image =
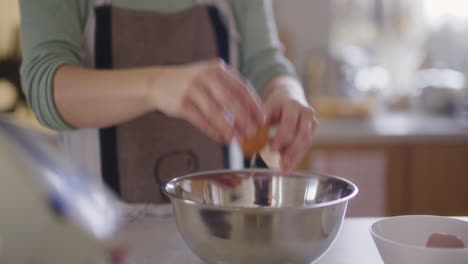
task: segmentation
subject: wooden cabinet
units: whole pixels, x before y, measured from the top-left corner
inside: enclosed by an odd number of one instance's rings
[[[409,149],[408,184],[409,184],[408,197],[409,200],[408,209],[411,213],[422,214],[460,215],[468,215],[468,145],[458,146],[460,145],[423,145],[421,146],[414,146]]]
[[[355,182],[361,191],[356,198],[351,201],[348,213],[349,216],[384,216],[408,214],[464,215],[468,215],[468,142],[463,143],[425,144],[398,143],[369,145],[365,144],[329,144],[315,145],[301,165],[301,169],[337,175]]]

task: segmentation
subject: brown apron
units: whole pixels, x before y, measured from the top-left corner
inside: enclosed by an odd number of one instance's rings
[[[132,203],[160,203],[166,200],[160,191],[161,184],[175,177],[197,171],[219,169],[227,166],[227,148],[213,141],[200,131],[184,120],[171,118],[159,112],[153,112],[126,123],[100,131],[102,174],[105,181],[117,192],[124,201]],[[131,10],[104,5],[96,8],[95,62],[96,68],[107,69],[119,69],[137,67],[163,65],[177,65],[218,58],[229,61],[227,28],[223,25],[218,10],[214,7],[201,5],[176,13],[164,14],[151,11]]]

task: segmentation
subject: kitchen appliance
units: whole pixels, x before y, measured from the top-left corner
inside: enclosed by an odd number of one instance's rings
[[[295,172],[283,177],[279,171],[264,169],[230,171],[224,170],[193,174],[172,180],[165,185],[164,192],[170,197],[176,217],[179,230],[183,238],[192,251],[209,264],[232,264],[236,263],[249,264],[309,264],[322,256],[334,241],[340,229],[345,213],[348,201],[356,195],[358,190],[354,184],[344,179],[332,176],[320,175],[308,172]]]
[[[461,239],[468,246],[468,222],[447,217],[423,215],[407,215],[387,218],[376,222],[371,226],[370,231],[379,252],[385,264],[439,263],[462,264],[466,264],[468,260],[468,248],[430,248],[425,246],[428,239],[432,234],[446,234],[455,236]]]
[[[456,114],[461,103],[466,85],[465,76],[463,73],[449,69],[426,69],[418,71],[415,75],[415,84],[420,92],[419,97],[419,102],[422,109],[428,113],[439,114],[450,114],[454,115]]]
[[[124,263],[123,249],[113,242],[112,238],[119,225],[119,215],[114,198],[104,187],[94,182],[93,178],[75,166],[47,143],[48,141],[43,135],[21,128],[0,120],[0,263],[71,264],[111,264]]]

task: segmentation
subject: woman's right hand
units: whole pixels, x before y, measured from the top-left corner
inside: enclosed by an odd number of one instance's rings
[[[217,60],[180,66],[169,67],[158,75],[150,85],[149,98],[156,109],[170,116],[187,120],[217,141],[228,144],[234,137],[243,138],[254,135],[258,124],[264,122],[264,115],[261,109],[259,97],[249,82],[243,79],[240,75],[230,68],[221,60]]]

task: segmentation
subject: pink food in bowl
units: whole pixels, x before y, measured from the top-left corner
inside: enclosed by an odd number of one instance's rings
[[[426,247],[431,248],[465,248],[465,244],[464,243],[461,239],[454,235],[437,233],[432,233],[429,237],[426,243]]]

